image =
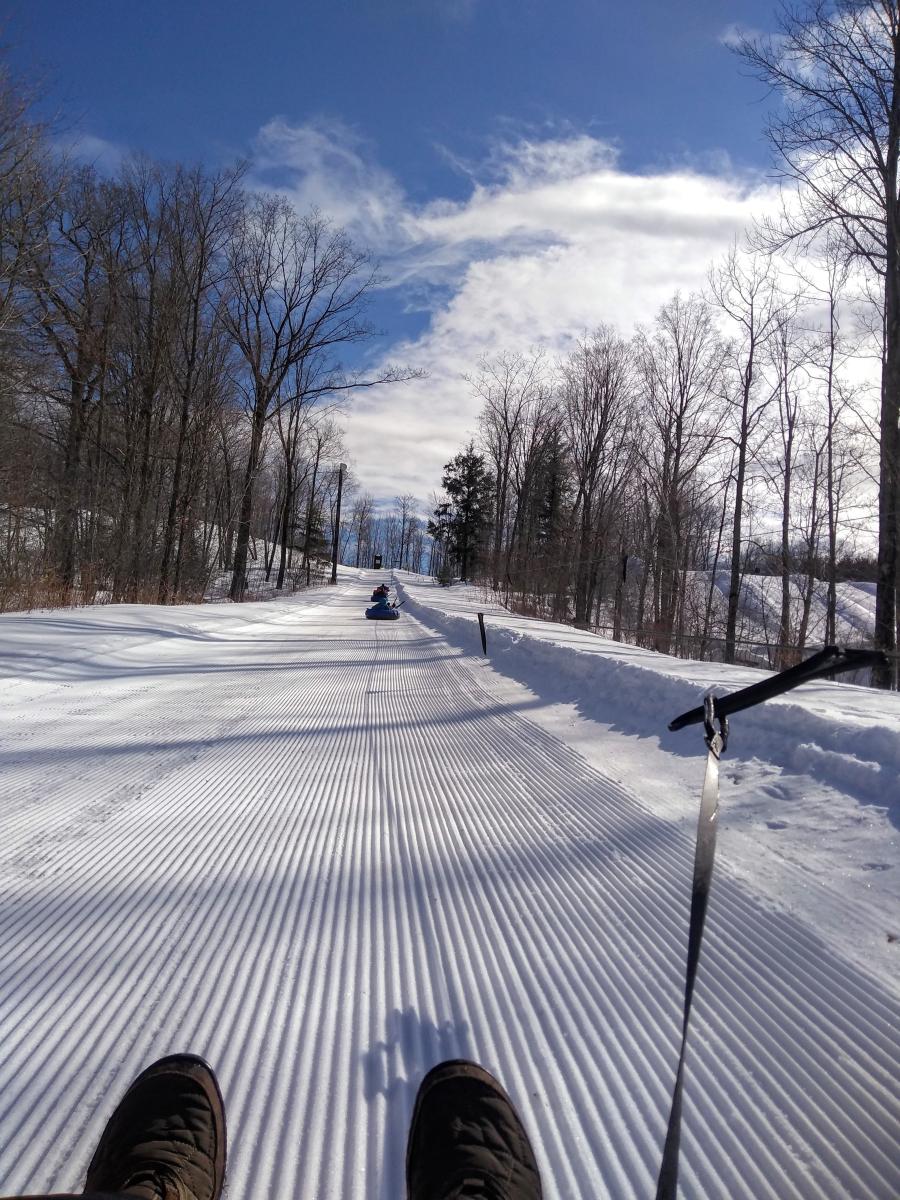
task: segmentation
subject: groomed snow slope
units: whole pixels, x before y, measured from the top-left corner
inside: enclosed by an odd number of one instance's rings
[[[846,957],[900,995],[900,695],[819,680],[734,718],[720,781],[719,862],[748,882],[757,896],[811,925]],[[701,703],[705,691],[729,692],[759,681],[758,670],[674,658],[562,625],[519,617],[493,604],[483,590],[458,584],[449,589],[436,587],[431,579],[398,573],[408,610],[474,659],[482,656],[476,614],[483,610],[487,624],[489,662],[480,662],[481,681],[506,702],[527,702],[532,720],[579,751],[602,773],[621,782],[662,820],[680,822],[688,833],[695,829],[705,750],[699,726],[668,734],[668,719]]]
[[[547,702],[512,685],[406,611],[396,624],[367,623],[361,616],[372,580],[345,575],[338,589],[286,602],[224,609],[127,607],[3,617],[0,628],[5,674],[2,740],[5,834],[2,845],[0,1187],[9,1193],[78,1187],[97,1135],[128,1080],[158,1055],[186,1048],[207,1056],[223,1084],[231,1135],[228,1197],[402,1197],[405,1133],[418,1081],[432,1063],[451,1056],[475,1057],[500,1076],[520,1108],[535,1143],[548,1197],[652,1196],[676,1059],[692,845],[688,826],[661,818],[638,798],[645,782],[617,783],[534,719]],[[774,904],[726,867],[717,876],[696,1001],[686,1089],[682,1190],[684,1197],[895,1197],[900,1194],[897,997],[809,923]]]

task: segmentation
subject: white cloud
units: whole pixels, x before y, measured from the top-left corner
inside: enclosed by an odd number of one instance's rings
[[[64,156],[82,164],[94,166],[102,175],[112,175],[116,173],[129,152],[128,147],[89,133],[75,133],[56,140],[56,144]]]
[[[302,213],[318,207],[338,224],[345,227],[363,243],[381,249],[396,249],[407,239],[401,227],[407,208],[403,190],[392,175],[375,163],[368,144],[341,121],[320,118],[301,125],[293,125],[281,118],[274,118],[260,130],[254,146],[251,185],[283,191]]]
[[[480,355],[544,345],[552,356],[565,353],[575,337],[604,320],[628,335],[638,321],[649,321],[678,288],[685,292],[702,287],[710,260],[724,252],[753,216],[773,201],[773,191],[759,179],[680,166],[641,175],[621,170],[614,145],[580,133],[554,137],[509,139],[495,145],[480,169],[470,166],[471,192],[462,202],[438,198],[420,207],[411,203],[399,182],[373,160],[371,148],[333,121],[298,127],[272,121],[261,134],[263,178],[275,174],[302,209],[315,202],[349,228],[381,257],[394,295],[428,305],[429,325],[417,339],[392,345],[383,357],[426,369],[428,378],[363,395],[354,405],[348,421],[348,445],[362,486],[385,498],[410,490],[424,502],[440,481],[441,468],[476,424],[478,406],[462,376],[473,371]]]
[[[730,23],[720,31],[718,39],[720,43],[735,50],[747,39],[755,41],[764,36],[759,30],[736,23]]]

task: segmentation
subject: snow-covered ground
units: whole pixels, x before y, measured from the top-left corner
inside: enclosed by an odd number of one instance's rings
[[[397,575],[408,600],[398,623],[365,622],[362,613],[374,575],[343,570],[339,587],[256,605],[167,608],[124,606],[0,617],[4,829],[0,921],[0,1189],[15,1192],[78,1187],[97,1135],[128,1080],[153,1057],[182,1048],[206,1055],[223,1082],[231,1136],[228,1197],[402,1197],[405,1134],[418,1081],[434,1061],[460,1055],[480,1060],[505,1082],[533,1135],[548,1197],[652,1196],[677,1054],[693,831],[704,759],[698,731],[665,734],[665,723],[714,683],[729,689],[759,677],[753,672],[675,660],[488,610],[489,660],[479,654],[476,593]],[[686,1084],[681,1193],[686,1197],[879,1197],[900,1195],[898,1061],[900,1054],[898,788],[900,701],[856,688],[821,683],[736,718],[724,772],[719,857],[697,993]]]
[[[897,987],[900,976],[900,696],[822,681],[735,716],[722,771],[719,858],[775,904],[828,931],[829,940],[888,987]],[[706,754],[699,725],[673,734],[665,730],[671,718],[700,704],[708,689],[723,695],[765,677],[754,669],[688,661],[602,638],[570,626],[529,620],[497,607],[482,590],[463,586],[441,589],[431,579],[398,574],[408,609],[472,656],[481,654],[476,612],[486,613],[492,681],[514,699],[516,681],[541,700],[532,717],[640,797],[659,818],[689,825],[695,822]]]

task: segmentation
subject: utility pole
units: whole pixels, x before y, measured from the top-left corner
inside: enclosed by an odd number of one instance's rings
[[[340,535],[340,527],[343,475],[348,465],[342,462],[339,465],[338,485],[332,555],[332,569],[330,581],[331,586],[337,584],[337,569]]]

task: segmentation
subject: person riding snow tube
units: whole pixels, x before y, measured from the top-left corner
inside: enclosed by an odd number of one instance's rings
[[[374,605],[366,609],[365,613],[366,619],[380,619],[393,620],[399,618],[399,611],[389,603],[386,594],[382,594]]]
[[[371,598],[372,602],[377,601],[382,598],[387,598],[390,590],[388,584],[381,584],[376,587],[373,592]]]

